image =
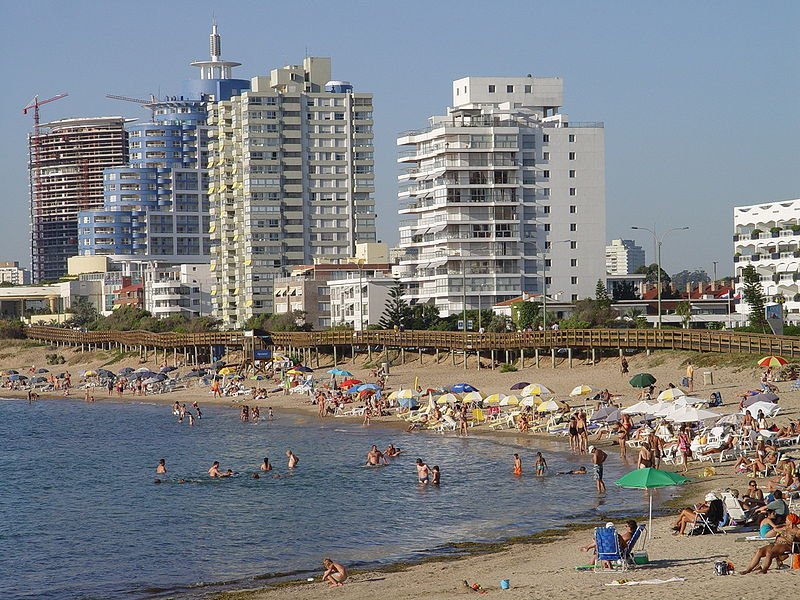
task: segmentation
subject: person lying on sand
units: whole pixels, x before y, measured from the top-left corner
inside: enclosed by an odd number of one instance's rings
[[[322,577],[322,581],[327,581],[329,585],[335,587],[342,586],[347,578],[347,569],[342,565],[333,561],[326,557],[323,561],[323,565],[326,569]]]

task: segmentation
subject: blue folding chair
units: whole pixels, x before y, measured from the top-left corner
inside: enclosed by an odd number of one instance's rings
[[[612,567],[616,564],[622,571],[627,570],[627,561],[624,557],[619,542],[619,537],[615,528],[611,527],[599,527],[595,529],[595,542],[596,550],[595,571],[600,571],[605,569],[605,563],[609,563]]]

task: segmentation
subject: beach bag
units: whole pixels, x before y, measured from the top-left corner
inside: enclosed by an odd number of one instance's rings
[[[733,565],[727,561],[720,560],[714,563],[714,571],[717,576],[723,576],[730,575],[733,571]]]

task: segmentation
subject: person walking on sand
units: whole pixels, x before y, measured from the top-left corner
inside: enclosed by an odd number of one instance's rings
[[[603,478],[603,466],[608,456],[604,451],[591,445],[588,449],[592,459],[594,478],[595,479],[598,493],[605,493],[606,487]]]
[[[333,561],[329,558],[325,558],[323,561],[323,565],[326,569],[322,577],[322,582],[328,582],[330,586],[335,587],[343,586],[344,583],[348,576],[347,569],[339,563]]]
[[[627,359],[623,356],[621,359],[620,364],[620,369],[621,375],[625,375],[629,373],[629,367]]]
[[[537,457],[535,461],[535,469],[536,475],[540,477],[544,475],[548,467],[546,461],[541,452],[537,452]]]
[[[286,454],[288,461],[288,469],[294,469],[297,465],[300,459],[289,449],[287,449]]]
[[[518,453],[513,454],[514,459],[513,474],[515,476],[521,476],[522,472],[522,462],[520,457]]]
[[[691,361],[688,362],[686,369],[686,375],[688,390],[690,394],[694,392],[694,367]]]

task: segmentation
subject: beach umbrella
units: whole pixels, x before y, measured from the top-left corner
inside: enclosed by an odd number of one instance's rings
[[[766,402],[756,402],[744,408],[744,411],[749,413],[752,417],[757,417],[759,411],[762,411],[766,417],[771,417],[779,410],[779,406],[777,404]]]
[[[7,375],[16,375],[20,373],[18,371],[13,369],[10,369],[5,371],[4,370],[3,375],[9,376]]]
[[[789,362],[781,356],[771,355],[770,356],[766,356],[760,359],[757,364],[762,367],[769,367],[778,368],[786,365]]]
[[[715,412],[697,408],[688,405],[680,408],[674,411],[665,417],[668,420],[677,423],[690,423],[702,421],[713,418],[717,419],[723,416]]]
[[[28,378],[23,375],[17,374],[16,373],[9,376],[9,380],[14,381],[18,381],[27,379]]]
[[[513,395],[509,395],[504,398],[500,401],[500,406],[515,406],[519,405],[521,401],[517,396]]]
[[[97,372],[93,370],[85,370],[82,375],[84,377],[94,377],[99,376]]]
[[[535,410],[538,412],[555,412],[565,407],[564,403],[555,399],[551,399],[543,402],[537,406]]]
[[[621,413],[629,415],[636,414],[652,414],[650,411],[655,405],[645,401],[641,401],[631,406],[623,409],[622,408]]]
[[[523,406],[529,407],[533,407],[537,404],[542,402],[541,398],[537,396],[527,396],[522,399],[520,403]]]
[[[132,372],[137,373],[148,373],[152,372],[149,368],[145,367],[141,367]]]
[[[462,397],[462,401],[467,402],[479,402],[483,400],[482,395],[477,391],[472,391],[474,392],[469,392]]]
[[[403,408],[409,408],[411,411],[419,407],[416,397],[410,397],[406,398],[398,398],[399,406]]]
[[[722,417],[716,421],[715,425],[720,426],[728,425],[737,426],[742,422],[744,415],[740,413],[733,413]]]
[[[460,397],[453,393],[448,393],[440,396],[437,400],[437,404],[441,404],[450,403],[452,404],[460,401]]]
[[[143,382],[144,385],[149,385],[161,382],[164,379],[162,379],[157,376],[146,379]]]
[[[293,368],[286,371],[286,374],[291,375],[303,375],[303,372],[297,370]],[[222,370],[219,373],[223,375],[227,375],[231,372],[226,370],[230,368],[226,368]]]
[[[394,391],[390,393],[387,399],[392,400],[405,400],[410,399],[415,397],[414,391],[410,389],[400,389]]]
[[[573,397],[588,396],[594,394],[599,390],[589,385],[583,384],[576,387],[570,392],[570,396]]]
[[[678,388],[668,388],[660,393],[657,398],[657,400],[662,401],[671,401],[687,395],[683,391]]]
[[[66,378],[66,372],[62,372],[55,376],[57,377],[55,378],[62,379]]]
[[[616,407],[610,406],[606,406],[594,411],[589,420],[592,422],[618,422],[621,418],[621,411]]]
[[[746,398],[743,403],[743,406],[746,407],[758,402],[775,403],[779,400],[778,396],[770,392],[765,392],[752,395]]]
[[[354,385],[358,385],[362,383],[362,381],[354,378],[348,378],[342,381],[342,386],[345,387],[350,387]]]
[[[374,384],[362,384],[357,386],[359,392],[367,390],[376,391],[380,391],[381,388],[378,385]]]
[[[302,365],[295,367],[295,369],[304,373],[309,373],[314,372],[312,368],[305,366]]]
[[[482,401],[486,404],[499,404],[502,399],[506,395],[502,394],[496,393],[488,396]]]
[[[521,394],[524,396],[539,396],[553,393],[551,390],[542,384],[537,383],[533,383],[523,388]]]
[[[40,368],[36,370],[36,373],[40,373],[39,374],[43,373],[47,373],[51,372],[47,369],[45,368]]]
[[[673,402],[666,402],[660,403],[661,407],[654,410],[653,415],[659,417],[667,417],[676,411],[688,405],[680,399]]]
[[[348,371],[336,368],[334,368],[327,371],[330,374],[342,376],[352,377],[352,373]]]
[[[649,502],[649,514],[648,539],[652,538],[652,494],[651,490],[655,488],[666,487],[687,483],[691,480],[676,473],[661,470],[653,468],[642,468],[630,472],[623,476],[615,482],[618,486],[631,489],[641,489],[648,490]]]
[[[101,369],[97,369],[98,376],[99,375],[105,377],[115,377],[115,374],[111,371],[107,369],[99,368]]]
[[[131,373],[134,372],[134,369],[130,367],[124,367],[118,371],[118,374],[121,375],[126,376]]]
[[[162,373],[166,373],[171,372],[177,370],[177,367],[173,366],[165,366],[160,369],[161,374]]]
[[[478,391],[478,389],[471,385],[466,383],[459,383],[450,387],[449,391],[451,392],[460,394]]]
[[[511,390],[520,390],[531,384],[528,382],[518,382],[510,387]]]
[[[648,373],[640,373],[633,376],[630,380],[630,385],[634,387],[641,388],[648,387],[656,383],[656,378],[652,375]]]
[[[45,382],[48,380],[44,377],[38,376],[31,378],[30,383],[34,384],[39,383]]]

